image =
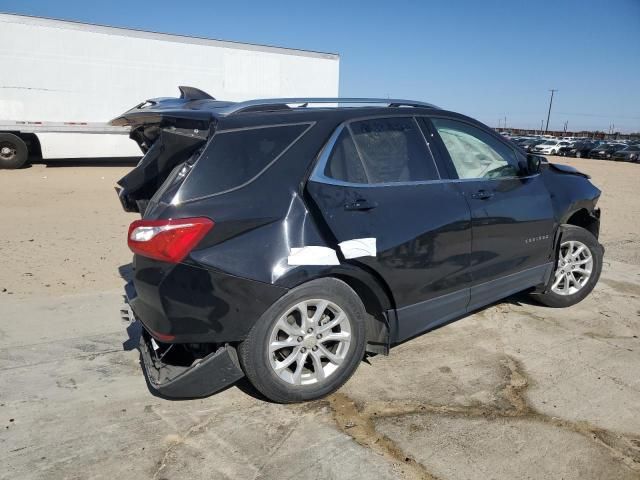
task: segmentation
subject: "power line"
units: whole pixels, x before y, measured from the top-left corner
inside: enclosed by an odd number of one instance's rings
[[[548,113],[546,125],[545,129],[545,133],[548,131],[550,116],[554,93],[558,91],[557,89],[550,89],[551,94],[550,99]]]

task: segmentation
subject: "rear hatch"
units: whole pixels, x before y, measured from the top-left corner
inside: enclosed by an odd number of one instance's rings
[[[213,110],[229,105],[229,102],[221,102],[202,91],[191,87],[179,87],[181,94],[180,98],[158,98],[145,101],[110,122],[113,126],[127,126],[131,128],[130,136],[140,147],[144,156],[133,170],[117,182],[116,190],[125,211],[140,212],[143,216],[152,198],[171,174],[177,179],[185,177],[178,172],[190,169],[216,128],[216,119]]]

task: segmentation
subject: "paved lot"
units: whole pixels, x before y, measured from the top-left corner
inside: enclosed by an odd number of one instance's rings
[[[121,212],[111,186],[129,167],[37,165],[24,170],[0,174],[0,479],[119,478],[191,479],[234,478],[367,478],[512,479],[516,478],[613,479],[640,478],[640,197],[638,193],[640,165],[573,159],[570,163],[589,173],[604,191],[602,237],[607,250],[601,282],[587,301],[567,310],[547,309],[519,295],[394,349],[390,357],[373,357],[338,393],[325,400],[294,406],[275,405],[261,400],[245,381],[205,400],[168,401],[150,395],[141,372],[136,351],[119,317],[122,283],[118,269],[128,264],[130,257],[124,241],[126,226],[134,217]]]

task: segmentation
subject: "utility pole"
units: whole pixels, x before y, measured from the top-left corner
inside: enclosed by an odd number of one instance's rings
[[[541,119],[541,125],[540,132],[542,135],[543,131],[544,123],[544,118],[542,121]]]
[[[547,120],[546,124],[545,133],[547,133],[549,125],[549,122],[552,105],[554,94],[554,93],[558,91],[557,89],[550,89],[551,94],[550,99],[549,107],[548,112]]]
[[[504,128],[506,131],[507,125],[507,119],[505,114],[504,119]]]

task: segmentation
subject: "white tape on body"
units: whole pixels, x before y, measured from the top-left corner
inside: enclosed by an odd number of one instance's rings
[[[300,248],[291,248],[290,253],[287,260],[289,265],[293,266],[304,265],[339,265],[340,263],[335,250],[327,247],[317,246],[308,246]]]
[[[358,239],[355,239],[344,241],[339,244],[341,251],[346,259],[351,259],[366,256],[376,256],[377,252],[376,247],[376,238],[362,238]]]

